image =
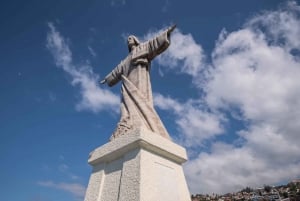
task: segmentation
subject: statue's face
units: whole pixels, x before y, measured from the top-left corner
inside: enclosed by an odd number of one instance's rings
[[[127,43],[128,41],[128,45],[131,49],[133,46],[136,46],[136,44],[134,39],[131,35],[130,37],[129,35],[128,39]]]

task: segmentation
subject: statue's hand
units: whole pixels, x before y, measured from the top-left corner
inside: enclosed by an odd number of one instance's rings
[[[176,24],[174,24],[174,25],[170,27],[167,29],[167,32],[170,36],[171,31],[172,33],[176,27]]]
[[[102,79],[104,80],[100,81],[101,84],[105,84],[106,83],[106,79]]]

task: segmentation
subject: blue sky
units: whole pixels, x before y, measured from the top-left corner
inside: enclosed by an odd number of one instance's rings
[[[174,141],[187,148],[190,160],[183,166],[191,193],[224,193],[239,190],[247,186],[258,186],[284,183],[300,176],[300,120],[300,56],[300,1],[261,0],[241,1],[236,0],[222,1],[172,1],[104,0],[22,1],[9,0],[0,2],[0,77],[1,96],[0,101],[0,193],[3,200],[49,201],[82,200],[91,170],[87,162],[89,152],[107,142],[119,119],[119,97],[120,85],[113,87],[101,86],[97,83],[127,55],[126,36],[133,34],[144,40],[175,22],[178,28],[173,34],[170,48],[152,63],[151,77],[156,109]]]

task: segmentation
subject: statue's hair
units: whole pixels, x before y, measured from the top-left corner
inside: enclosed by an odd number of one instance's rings
[[[134,35],[130,35],[129,37],[128,35],[128,38],[131,37],[133,38],[136,45],[139,45],[140,43],[139,39],[135,36]],[[128,45],[129,52],[131,52],[131,49]]]

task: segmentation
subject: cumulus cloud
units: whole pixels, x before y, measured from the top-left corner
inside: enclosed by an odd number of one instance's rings
[[[280,10],[280,12],[272,12],[266,11],[261,15],[256,16],[247,22],[246,26],[250,26],[255,29],[259,30],[264,29],[264,34],[269,37],[266,39],[270,42],[275,42],[288,51],[294,48],[299,49],[300,45],[299,34],[300,34],[299,19],[298,21],[299,16],[300,6],[294,1],[290,1],[286,3],[286,8]]]
[[[179,135],[179,142],[184,145],[188,147],[194,147],[199,146],[204,143],[205,140],[213,139],[216,135],[220,135],[223,131],[223,127],[221,123],[222,115],[218,115],[205,111],[205,108],[198,102],[194,100],[190,100],[183,103],[181,103],[176,100],[169,97],[165,97],[160,94],[155,94],[154,101],[156,106],[163,110],[171,111],[175,117],[175,123],[176,123]]]
[[[212,145],[208,151],[199,153],[186,164],[185,168],[189,186],[192,193],[224,193],[238,190],[247,186],[257,187],[266,184],[274,184],[289,180],[300,176],[300,150],[299,146],[300,142],[300,111],[300,53],[300,6],[293,1],[274,11],[264,11],[249,19],[239,30],[229,33],[224,29],[220,34],[211,56],[213,62],[205,64],[205,57],[202,49],[189,34],[184,35],[180,32],[174,33],[177,38],[166,53],[159,58],[159,64],[171,69],[178,69],[179,72],[191,75],[197,87],[204,91],[204,95],[198,100],[189,100],[181,103],[172,98],[156,95],[156,105],[161,109],[172,111],[175,115],[175,121],[178,128],[184,134],[183,141],[187,146],[200,144],[205,140],[210,140]],[[233,132],[225,129],[226,119],[228,114],[245,124],[245,128]],[[225,132],[235,137],[239,144],[230,144],[220,141],[215,142],[215,137]],[[203,82],[199,84],[196,79],[203,76]]]
[[[91,46],[88,46],[88,49],[90,53],[94,58],[95,56],[96,58],[97,54]]]
[[[200,73],[205,65],[205,56],[202,48],[200,44],[197,44],[191,34],[185,34],[181,32],[177,27],[171,34],[171,44],[167,50],[157,58],[158,64],[162,66],[167,70],[175,70],[180,73],[184,73],[190,75],[194,77],[201,75]],[[147,40],[152,38],[166,29],[167,27],[160,30],[149,31],[146,35],[142,37],[142,40]]]
[[[261,186],[265,184],[274,184],[300,176],[300,161],[299,150],[300,138],[299,134],[300,126],[299,122],[300,116],[299,110],[300,106],[300,69],[299,54],[295,54],[291,51],[299,51],[299,33],[300,28],[299,7],[295,2],[289,2],[287,6],[276,11],[264,12],[252,18],[240,30],[230,33],[223,30],[217,42],[212,55],[212,64],[208,71],[208,78],[203,88],[206,94],[205,101],[212,110],[231,112],[234,107],[239,109],[242,121],[248,122],[247,129],[241,130],[237,133],[243,142],[239,147],[217,142],[209,153],[201,153],[186,166],[187,174],[192,192],[212,192],[223,193],[240,189],[246,186]]]
[[[172,43],[172,44],[165,53],[158,57],[158,63],[163,66],[167,68],[174,69],[192,76],[197,76],[202,69],[205,58],[201,45],[197,44],[193,38],[191,34],[183,34],[180,30],[176,29],[171,36],[171,41],[176,41]]]
[[[259,187],[265,184],[274,184],[280,181],[288,181],[298,175],[299,175],[299,163],[288,162],[280,165],[274,165],[274,160],[278,160],[278,158],[270,158],[267,162],[265,157],[260,156],[265,153],[253,153],[254,149],[249,144],[239,148],[223,143],[215,143],[210,153],[202,153],[196,158],[187,163],[185,167],[185,170],[191,192],[196,193],[223,193],[236,191],[246,187],[246,186]],[[285,157],[283,155],[279,157]]]
[[[80,102],[77,104],[76,108],[79,110],[89,110],[94,112],[98,112],[108,108],[109,109],[116,110],[113,108],[118,108],[119,100],[118,96],[107,90],[101,89],[98,85],[99,77],[93,72],[92,68],[88,63],[83,65],[78,65],[74,64],[71,51],[66,41],[56,29],[52,23],[48,23],[49,29],[50,29],[47,35],[47,47],[53,55],[57,67],[62,68],[65,72],[71,76],[72,80],[71,84],[74,86],[79,86],[80,90],[81,98]]]
[[[38,182],[38,185],[51,188],[57,189],[70,193],[77,198],[82,200],[84,198],[85,192],[86,190],[84,186],[78,183],[67,183],[63,182],[59,183],[56,183],[52,181],[42,181]]]

